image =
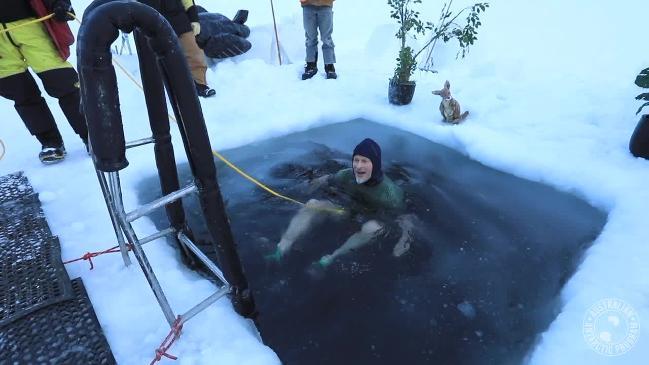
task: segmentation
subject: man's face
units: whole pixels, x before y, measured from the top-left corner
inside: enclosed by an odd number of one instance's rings
[[[366,182],[371,178],[373,167],[371,160],[363,156],[359,155],[355,155],[353,158],[353,163],[352,165],[357,184],[362,184]]]

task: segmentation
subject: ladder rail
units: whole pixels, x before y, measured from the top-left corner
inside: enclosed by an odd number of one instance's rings
[[[227,286],[229,286],[229,284],[221,270],[190,240],[183,232],[178,232],[177,236],[179,240],[191,250],[197,257],[201,262],[203,262],[212,273]]]
[[[114,198],[114,206],[117,212],[118,220],[123,231],[126,236],[132,244],[134,254],[158,302],[169,325],[172,326],[176,319],[166,296],[143,250],[135,232],[131,224],[125,219],[126,215],[124,211],[119,176],[119,172],[108,172],[108,178],[109,186]]]
[[[128,253],[128,248],[125,242],[124,236],[120,228],[119,221],[116,210],[113,208],[114,200],[103,172],[96,170],[96,172],[109,215],[113,226],[120,251],[124,263],[127,267],[132,264]]]

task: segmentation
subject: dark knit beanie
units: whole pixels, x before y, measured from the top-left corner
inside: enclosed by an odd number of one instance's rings
[[[357,145],[354,150],[352,157],[358,155],[368,158],[372,162],[373,168],[372,172],[371,177],[368,181],[363,184],[370,186],[375,185],[379,183],[383,180],[383,175],[381,161],[381,149],[379,145],[373,140],[369,138],[366,138]]]

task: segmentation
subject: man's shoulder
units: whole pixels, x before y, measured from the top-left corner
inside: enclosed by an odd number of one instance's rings
[[[352,168],[347,168],[339,171],[335,174],[333,176],[333,180],[338,183],[345,182],[353,178],[354,178]]]
[[[388,177],[384,176],[379,189],[381,191],[382,199],[384,199],[386,204],[390,205],[392,209],[393,208],[402,208],[404,204],[404,193],[401,187]]]
[[[395,189],[401,190],[401,188],[390,178],[386,175],[384,175],[383,179],[381,182],[382,185]]]

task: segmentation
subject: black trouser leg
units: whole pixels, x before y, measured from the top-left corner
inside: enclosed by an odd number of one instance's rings
[[[42,72],[38,74],[42,81],[45,89],[49,95],[58,99],[61,108],[73,130],[85,141],[87,138],[88,132],[85,118],[81,111],[80,104],[80,97],[79,80],[77,72],[72,67],[68,67]]]
[[[0,78],[0,96],[8,99],[14,101],[14,106],[25,125],[31,134],[36,136],[43,146],[60,146],[63,142],[51,112],[42,96],[40,91],[35,81],[29,71],[3,78]]]

